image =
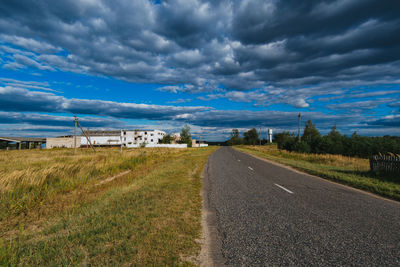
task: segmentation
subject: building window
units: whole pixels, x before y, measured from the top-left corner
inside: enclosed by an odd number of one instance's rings
[[[153,142],[153,139],[151,139],[151,142]]]
[[[124,131],[124,135],[126,135],[126,131]]]
[[[137,140],[136,136],[134,139],[135,140]]]
[[[126,137],[125,136],[124,141],[126,141]]]
[[[145,132],[145,135],[147,135],[147,132]]]
[[[147,140],[147,138],[144,139]]]

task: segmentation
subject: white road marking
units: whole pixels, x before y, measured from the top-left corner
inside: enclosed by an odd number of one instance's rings
[[[291,194],[293,194],[293,192],[278,184],[275,183],[273,184],[280,188]]]
[[[238,163],[239,162],[242,160],[238,159]]]
[[[248,168],[253,171],[255,170],[253,168],[249,166]]]

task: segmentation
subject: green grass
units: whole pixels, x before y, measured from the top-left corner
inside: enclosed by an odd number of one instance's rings
[[[290,166],[307,173],[331,180],[340,183],[377,194],[389,198],[400,201],[400,177],[395,174],[375,173],[370,171],[368,159],[349,157],[337,155],[327,155],[305,154],[280,150],[274,145],[269,145],[265,146],[235,146],[237,150],[244,152]]]
[[[208,157],[216,148],[210,148],[178,150],[169,149],[141,150],[129,150],[121,157],[116,150],[104,150],[95,155],[84,151],[82,156],[67,155],[68,161],[77,163],[73,158],[83,156],[87,161],[94,157],[101,162],[109,162],[99,169],[88,167],[86,178],[75,183],[65,182],[69,186],[59,188],[59,182],[49,183],[48,190],[41,200],[24,212],[10,212],[0,223],[0,265],[40,266],[81,265],[107,266],[148,265],[154,266],[183,264],[188,265],[197,264],[193,259],[199,253],[200,244],[195,240],[201,238],[201,227],[200,223],[201,213],[201,173]],[[57,153],[64,156],[71,151],[61,150],[59,151],[44,151],[39,153],[53,152],[52,160],[43,155],[46,167],[58,164]],[[101,185],[96,185],[107,176],[130,168],[132,172]],[[38,188],[47,183],[37,183]],[[13,188],[8,186],[7,191],[12,192]],[[59,180],[70,180],[67,176]],[[30,196],[29,192],[22,191],[25,195]],[[80,168],[86,168],[83,162]],[[27,158],[30,152],[25,152]]]

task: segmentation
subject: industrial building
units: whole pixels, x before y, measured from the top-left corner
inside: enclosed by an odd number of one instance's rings
[[[77,136],[77,146],[85,147],[90,145],[88,140],[89,139],[93,146],[121,146],[121,142],[124,147],[138,147],[144,144],[149,147],[152,147],[158,144],[160,140],[167,134],[163,131],[155,130],[121,130],[119,131],[85,131],[85,134],[89,137],[87,139],[85,135]],[[74,136],[67,136],[65,137],[51,138],[47,138],[46,148],[53,148],[60,147],[70,148],[74,147]]]
[[[171,144],[160,144],[160,141],[164,138],[166,134],[164,131],[156,130],[129,130],[95,131],[86,130],[80,136],[76,136],[76,139],[71,135],[47,138],[34,138],[12,137],[0,137],[0,142],[2,142],[2,148],[9,149],[40,148],[45,144],[46,148],[74,148],[76,143],[76,147],[89,147],[90,143],[96,147],[102,147],[121,146],[131,148],[144,146],[149,147],[159,147],[182,148],[186,148],[188,144],[179,144],[180,137],[179,133],[172,134],[172,139]],[[192,147],[202,147],[207,146],[207,144],[201,143],[193,139],[192,142]]]
[[[5,143],[4,148],[8,150],[10,147],[13,148],[20,149],[24,146],[26,149],[37,148],[41,148],[42,144],[46,143],[46,139],[44,138],[24,137],[0,137],[0,142],[1,142]],[[11,145],[14,144],[16,145]]]
[[[46,138],[46,148],[74,148],[74,137],[72,136],[59,136],[61,137],[50,138]],[[77,136],[76,139],[77,145],[79,148],[81,141],[82,137],[81,136]]]

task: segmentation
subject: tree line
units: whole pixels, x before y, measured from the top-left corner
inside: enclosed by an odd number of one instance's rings
[[[293,133],[288,132],[276,133],[273,138],[273,142],[277,144],[278,148],[301,153],[332,154],[337,154],[347,156],[354,156],[366,158],[380,153],[384,154],[389,153],[400,154],[400,137],[387,135],[380,137],[361,136],[355,132],[350,136],[342,135],[334,125],[328,134],[322,135],[312,122],[308,120],[301,136],[300,141],[298,136]],[[238,129],[233,129],[230,138],[226,141],[227,145],[255,145],[268,143],[266,139],[260,140],[257,130],[253,128],[244,133],[242,138]]]
[[[241,144],[250,145],[258,145],[260,142],[259,136],[257,131],[255,128],[251,128],[253,129],[249,130],[243,134],[243,137],[241,137],[238,129],[233,129],[231,133],[231,136],[229,140],[227,140],[227,144],[230,146],[235,145],[243,145]],[[261,143],[265,143],[266,140],[262,140],[263,142]]]
[[[303,153],[332,154],[338,154],[348,156],[354,156],[367,158],[369,156],[381,153],[391,153],[400,154],[400,137],[394,136],[373,137],[361,136],[355,132],[350,136],[342,135],[334,125],[328,134],[322,136],[314,124],[309,119],[307,122],[300,140],[294,133],[285,132],[274,134],[274,140],[277,144],[279,149],[283,149]]]

